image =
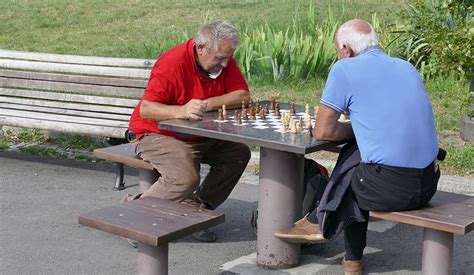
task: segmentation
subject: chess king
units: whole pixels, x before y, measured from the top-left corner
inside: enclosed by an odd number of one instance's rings
[[[164,52],[156,62],[143,96],[137,105],[130,119],[129,130],[136,135],[132,143],[136,153],[144,160],[150,162],[161,175],[155,183],[144,193],[124,198],[124,201],[150,196],[181,202],[190,203],[206,209],[216,209],[229,195],[241,176],[250,158],[250,149],[245,145],[232,142],[180,134],[159,129],[158,124],[162,121],[172,119],[200,120],[207,111],[216,110],[224,105],[228,108],[237,108],[241,106],[242,101],[249,102],[248,86],[233,57],[234,52],[239,43],[239,35],[237,29],[229,22],[218,20],[201,26],[193,38]],[[212,231],[206,230],[193,235],[196,239],[209,242],[215,240],[216,236]],[[211,170],[200,185],[200,163],[210,164]]]

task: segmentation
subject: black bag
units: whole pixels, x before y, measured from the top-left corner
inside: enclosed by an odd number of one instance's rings
[[[302,216],[303,216],[312,211],[317,207],[327,185],[328,181],[328,176],[326,168],[325,168],[320,165],[314,160],[305,158],[304,167],[303,190],[302,212]],[[252,211],[251,220],[251,226],[256,234],[257,230],[258,208]]]

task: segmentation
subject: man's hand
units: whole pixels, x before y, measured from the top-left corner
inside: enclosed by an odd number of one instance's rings
[[[182,118],[185,119],[193,121],[201,120],[207,108],[207,101],[203,100],[196,99],[192,99],[186,104],[182,106],[181,107]]]

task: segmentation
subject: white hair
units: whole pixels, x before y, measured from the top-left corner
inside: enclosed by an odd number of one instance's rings
[[[233,49],[236,49],[240,42],[240,39],[237,28],[230,23],[230,22],[222,20],[217,20],[205,24],[200,27],[194,38],[194,45],[203,45],[209,49],[217,49],[219,42],[223,40],[230,40]]]
[[[345,23],[341,26],[337,32],[336,36],[336,40],[338,44],[339,48],[343,48],[344,45],[348,46],[357,54],[358,54],[368,48],[376,46],[379,46],[377,35],[374,30],[372,26],[367,21],[357,20],[351,20]],[[356,24],[360,24],[361,21],[366,23],[370,29],[370,33],[365,33],[360,31],[356,28]]]

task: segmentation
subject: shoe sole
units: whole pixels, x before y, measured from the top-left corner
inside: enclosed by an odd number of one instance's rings
[[[278,238],[285,241],[295,243],[324,243],[328,242],[328,240],[324,238],[323,237],[323,236],[319,234],[303,235],[292,235],[275,233],[274,235]]]

